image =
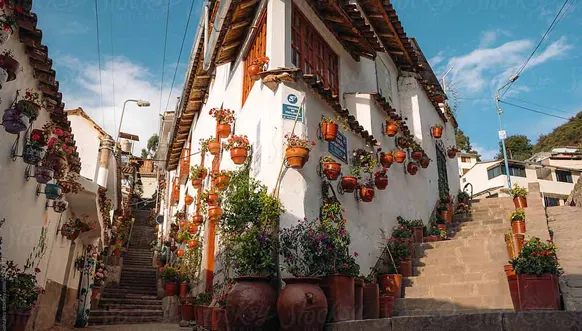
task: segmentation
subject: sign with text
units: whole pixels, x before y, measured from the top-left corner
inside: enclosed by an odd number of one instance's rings
[[[342,133],[338,131],[337,136],[335,141],[330,141],[328,144],[328,149],[330,153],[342,161],[347,164],[348,163],[347,146],[347,138]]]
[[[303,114],[300,105],[299,99],[296,94],[292,93],[284,93],[284,98],[282,106],[282,119],[293,120],[297,119],[297,114],[299,114],[298,122],[303,122]]]
[[[498,130],[499,139],[502,140],[506,139],[507,135],[506,137],[506,131],[504,130],[500,130],[499,132]]]

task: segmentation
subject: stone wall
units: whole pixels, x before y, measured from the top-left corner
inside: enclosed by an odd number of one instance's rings
[[[574,201],[574,205],[578,207],[582,207],[582,175],[578,180],[573,189],[566,203],[567,205],[571,205]]]

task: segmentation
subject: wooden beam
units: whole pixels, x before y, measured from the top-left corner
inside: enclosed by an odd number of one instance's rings
[[[236,23],[231,24],[230,27],[232,29],[238,29],[246,26],[250,24],[251,22],[249,19],[248,21],[244,21]]]
[[[340,17],[335,16],[328,14],[323,14],[322,17],[325,20],[338,23],[344,23],[343,19]]]
[[[343,35],[339,35],[339,37],[343,40],[344,40],[357,43],[361,40],[360,39],[356,37],[352,36]]]
[[[237,47],[243,42],[239,40],[240,41],[231,42],[233,43],[223,45],[221,48],[221,50],[229,50]]]
[[[240,4],[240,9],[243,10],[257,3],[260,0],[250,0],[245,2],[244,2]]]
[[[387,38],[391,38],[395,37],[395,35],[391,33],[378,33],[378,36],[381,37]]]

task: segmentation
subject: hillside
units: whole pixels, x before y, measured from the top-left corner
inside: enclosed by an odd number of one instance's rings
[[[542,152],[549,152],[552,148],[560,146],[582,146],[582,112],[579,112],[577,115],[564,124],[557,127],[550,133],[546,135],[541,135],[533,148],[533,153]]]

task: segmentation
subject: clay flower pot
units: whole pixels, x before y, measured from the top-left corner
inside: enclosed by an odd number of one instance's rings
[[[283,280],[286,284],[284,288],[281,292],[277,301],[277,309],[281,330],[289,331],[314,330],[322,330],[326,319],[328,307],[325,295],[319,285],[320,280],[317,278],[307,278],[299,277],[297,278],[284,278]]]
[[[219,207],[213,207],[208,209],[208,214],[209,220],[214,221],[218,221],[222,215],[223,212],[221,208]]]
[[[394,162],[394,158],[392,154],[390,153],[381,153],[380,156],[380,162],[383,168],[390,168],[391,164]]]
[[[408,143],[406,139],[407,138],[402,137],[398,137],[396,141],[396,143],[400,148],[404,148],[408,147]]]
[[[356,189],[358,185],[357,178],[352,176],[343,176],[341,180],[340,184],[344,192],[351,193]]]
[[[181,307],[181,319],[185,321],[191,321],[193,318],[193,306],[190,304],[182,304]]]
[[[441,216],[445,219],[447,224],[451,224],[452,222],[452,211],[449,209],[441,211],[440,212]]]
[[[427,169],[430,164],[430,160],[426,155],[422,155],[424,156],[420,159],[420,164],[423,169]]]
[[[452,149],[449,149],[447,152],[447,156],[452,159],[454,159],[456,157],[457,153],[457,151]]]
[[[440,139],[442,136],[443,128],[439,126],[433,126],[435,127],[431,127],[432,136],[437,139]]]
[[[0,56],[0,68],[4,69],[5,72],[6,70],[7,75],[6,82],[13,81],[15,78],[16,80],[16,74],[19,68],[19,62],[16,60],[11,56],[7,54],[3,54],[1,55]]]
[[[231,330],[277,330],[277,295],[274,289],[270,286],[268,278],[264,277],[256,277],[249,276],[236,278],[236,283],[230,292],[227,297],[226,312],[226,316],[227,324]]]
[[[211,154],[216,156],[220,154],[221,146],[220,142],[216,140],[215,140],[208,142],[208,149]]]
[[[262,69],[259,65],[255,64],[252,64],[248,66],[247,71],[252,80],[256,80],[259,78],[258,75],[261,71],[262,73]]]
[[[225,138],[229,136],[231,132],[231,125],[229,124],[217,124],[217,129],[216,127],[217,132],[217,136],[220,138]]]
[[[190,239],[192,240],[188,240],[188,247],[190,248],[194,248],[198,245],[198,241],[194,239]]]
[[[227,187],[228,187],[229,181],[229,177],[225,175],[221,175],[216,178],[216,182],[215,184],[218,189],[223,190]]]
[[[23,154],[23,160],[25,163],[33,165],[37,165],[44,157],[46,153],[46,151],[41,147],[33,145],[27,144],[24,149]]]
[[[378,282],[383,291],[386,295],[391,296],[398,298],[402,297],[402,274],[386,274],[384,275],[378,275]]]
[[[6,316],[6,325],[10,331],[22,331],[26,330],[27,323],[31,314],[31,310],[30,309],[26,310],[8,310]]]
[[[558,284],[558,276],[553,274],[532,275],[524,274],[518,274],[517,279],[519,298],[520,310],[560,310],[560,298]]]
[[[415,243],[423,243],[424,234],[424,230],[423,227],[419,226],[420,227],[414,227],[413,230],[413,238]]]
[[[330,180],[335,180],[339,177],[341,170],[341,164],[336,162],[324,162],[326,163],[322,163],[323,172],[329,181]]]
[[[418,165],[414,163],[410,162],[407,166],[407,172],[411,175],[416,175],[416,174],[418,171]]]
[[[433,242],[440,241],[441,239],[440,235],[431,235],[429,236],[423,237],[423,242],[427,243],[429,242]]]
[[[404,277],[409,277],[413,276],[412,266],[412,262],[411,258],[406,258],[402,260],[400,260],[399,264],[399,268],[400,274]]]
[[[375,193],[374,188],[363,186],[361,186],[359,191],[361,200],[364,202],[370,202],[373,200]]]
[[[192,223],[197,226],[199,226],[203,221],[203,216],[199,214],[197,214],[192,217]]]
[[[323,138],[326,141],[335,141],[337,136],[338,128],[338,124],[334,123],[323,123],[322,122],[321,127]]]
[[[212,207],[216,206],[218,202],[218,195],[215,193],[209,193],[208,196],[207,201],[208,199],[208,205]]]
[[[6,132],[13,134],[17,134],[26,130],[30,123],[30,119],[27,115],[23,113],[18,110],[11,108],[9,108],[4,111],[2,118],[2,123],[4,128]]]
[[[380,309],[379,318],[388,318],[392,317],[394,308],[394,297],[392,296],[383,296],[379,298],[379,305]]]
[[[187,225],[187,221],[185,220],[181,220],[179,223],[180,230],[181,229],[185,229]]]
[[[515,234],[525,234],[526,232],[526,225],[525,220],[521,220],[517,221],[511,221],[512,233]]]
[[[206,330],[210,330],[212,326],[212,317],[213,307],[203,306],[201,307],[202,313],[202,322],[201,324],[205,331]]]
[[[522,208],[522,209],[527,207],[527,201],[525,197],[514,197],[513,199],[514,205],[516,209]]]
[[[202,185],[203,180],[199,178],[192,178],[191,182],[193,187],[196,188],[200,188]]]
[[[225,331],[227,330],[226,323],[226,313],[225,309],[224,309],[216,307],[212,308],[212,325],[211,330],[214,331]]]
[[[398,131],[398,126],[392,123],[386,122],[386,125],[385,132],[387,136],[392,137],[396,135]]]
[[[190,205],[193,203],[194,199],[192,196],[188,195],[186,195],[184,199],[185,204],[189,206]]]
[[[354,293],[355,316],[355,320],[362,320],[363,318],[363,281],[360,279],[355,279],[354,284],[355,288]]]
[[[411,153],[411,158],[415,161],[419,161],[421,160],[423,156],[423,152],[421,151],[414,151],[412,152]]]
[[[405,161],[406,157],[406,153],[403,150],[399,150],[394,152],[394,160],[398,163],[402,163]]]
[[[342,275],[331,275],[323,278],[321,283],[321,287],[327,299],[328,312],[327,317],[327,322],[332,323],[344,321],[353,320],[355,316],[354,283],[354,279],[348,276]]]
[[[362,317],[364,320],[369,319],[375,319],[379,318],[379,289],[378,284],[374,283],[364,283],[363,290],[363,308]]]
[[[179,297],[181,298],[185,298],[187,296],[188,292],[188,286],[187,282],[180,282],[179,293]]]
[[[183,257],[185,252],[184,251],[183,249],[178,249],[176,253],[176,254],[178,258],[182,258]]]
[[[388,178],[386,177],[380,176],[376,176],[374,181],[375,183],[376,188],[380,190],[385,190],[388,185]]]
[[[165,296],[173,296],[177,295],[178,291],[177,283],[175,282],[166,282],[165,285]]]
[[[246,161],[248,154],[248,152],[246,148],[232,148],[230,151],[230,155],[233,162],[238,165],[242,164]]]
[[[198,230],[198,225],[194,224],[195,223],[190,223],[188,226],[188,233],[191,234],[196,234]]]
[[[303,168],[304,164],[308,161],[309,151],[307,148],[299,147],[290,147],[286,149],[285,158],[291,168],[295,169],[299,169]]]

